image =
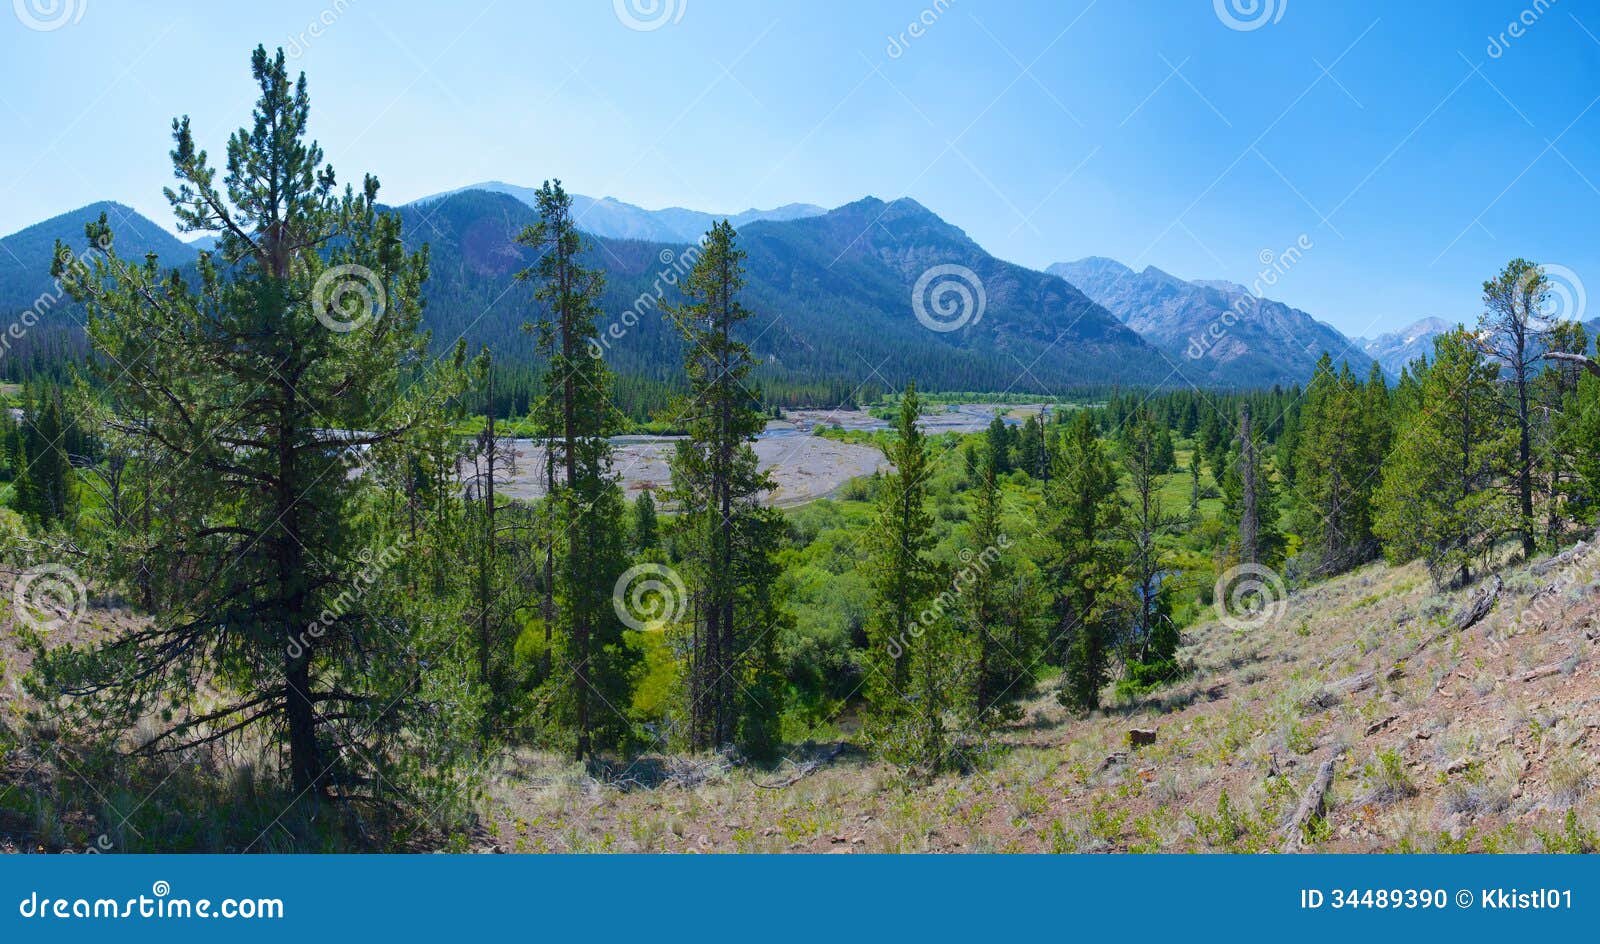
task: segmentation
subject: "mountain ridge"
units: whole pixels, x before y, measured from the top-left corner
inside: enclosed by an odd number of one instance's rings
[[[1109,257],[1093,256],[1071,262],[1054,263],[1046,269],[1075,285],[1160,350],[1176,372],[1191,382],[1208,382],[1221,385],[1261,385],[1301,383],[1309,376],[1323,351],[1365,373],[1373,361],[1354,340],[1302,310],[1259,295],[1237,283],[1224,280],[1186,280],[1150,265],[1139,272]]]

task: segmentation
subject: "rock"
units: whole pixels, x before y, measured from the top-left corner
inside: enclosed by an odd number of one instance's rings
[[[1157,729],[1128,729],[1126,736],[1127,742],[1130,747],[1138,747],[1151,745],[1155,743],[1157,738]]]

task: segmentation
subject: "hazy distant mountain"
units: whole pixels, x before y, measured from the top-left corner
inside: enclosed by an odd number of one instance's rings
[[[746,332],[770,382],[818,391],[817,402],[835,402],[864,383],[898,386],[910,378],[933,389],[1047,391],[1087,383],[1154,383],[1163,379],[1158,357],[1138,336],[1063,280],[993,258],[958,229],[909,199],[887,204],[869,197],[818,216],[749,222],[739,229],[741,247],[748,253],[744,302],[756,314]],[[408,243],[430,242],[433,262],[427,316],[436,337],[445,341],[464,334],[473,346],[485,342],[507,357],[531,353],[531,340],[519,328],[532,314],[528,289],[509,278],[531,258],[512,238],[535,217],[530,207],[504,193],[469,190],[401,208]],[[683,244],[600,238],[588,261],[608,273],[601,325],[608,360],[623,373],[664,380],[677,375],[680,354],[675,334],[658,312],[657,291],[670,303],[679,300],[674,284],[684,271]],[[940,265],[965,266],[981,281],[986,301],[981,315],[956,331],[933,331],[916,318],[911,291],[926,270]]]
[[[1255,296],[1241,284],[1218,280],[1186,281],[1151,266],[1138,273],[1114,259],[1090,257],[1073,262],[1053,264],[1048,271],[1065,279],[1108,310],[1164,353],[1168,369],[1190,382],[1250,386],[1304,382],[1324,350],[1364,374],[1372,360],[1361,348],[1333,327],[1283,303]]]
[[[138,260],[153,251],[167,264],[180,265],[193,261],[198,253],[156,224],[121,203],[102,201],[65,213],[0,238],[0,321],[12,324],[17,335],[0,348],[0,375],[17,376],[36,366],[80,355],[83,349],[83,312],[62,291],[49,273],[57,239],[79,254],[86,248],[85,225],[105,215],[113,228],[117,253]]]
[[[808,204],[790,204],[769,210],[750,209],[736,214],[718,214],[676,207],[659,210],[649,210],[608,197],[598,199],[572,193],[573,213],[581,229],[594,235],[618,239],[637,239],[655,242],[687,244],[697,242],[713,223],[727,217],[736,228],[761,220],[787,221],[822,215],[826,209]],[[451,194],[471,190],[485,191],[510,195],[530,207],[535,206],[537,188],[522,187],[498,181],[491,181],[414,201],[414,205],[424,205]]]
[[[1371,339],[1360,339],[1366,353],[1378,362],[1391,377],[1397,377],[1403,368],[1418,357],[1425,354],[1432,356],[1434,337],[1454,329],[1455,324],[1436,317],[1428,317],[1419,320],[1401,330],[1383,334]]]

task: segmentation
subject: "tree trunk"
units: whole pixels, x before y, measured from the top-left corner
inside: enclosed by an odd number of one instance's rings
[[[1240,435],[1241,441],[1241,500],[1242,504],[1239,535],[1241,564],[1256,564],[1259,555],[1258,545],[1259,523],[1256,492],[1256,460],[1252,429],[1250,404],[1246,402],[1241,409]]]

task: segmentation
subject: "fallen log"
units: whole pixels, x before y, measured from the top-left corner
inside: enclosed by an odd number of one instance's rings
[[[1591,551],[1592,547],[1586,542],[1580,540],[1577,544],[1553,556],[1534,564],[1530,568],[1531,573],[1541,576],[1552,570],[1563,567]]]
[[[1519,680],[1525,683],[1534,681],[1561,673],[1566,660],[1562,660],[1537,667],[1523,674]]]
[[[1370,737],[1378,733],[1388,727],[1393,721],[1397,720],[1398,715],[1390,715],[1385,718],[1369,725],[1365,732],[1365,736]]]
[[[1460,632],[1470,628],[1481,620],[1493,609],[1503,588],[1503,582],[1499,576],[1495,574],[1487,584],[1476,592],[1470,601],[1453,615],[1449,623],[1442,629],[1419,642],[1397,660],[1401,663],[1408,661],[1437,640],[1453,632]]]
[[[1334,777],[1335,765],[1341,754],[1337,751],[1333,756],[1323,762],[1287,824],[1283,827],[1282,834],[1287,841],[1287,848],[1291,851],[1299,849],[1303,845],[1306,828],[1313,820],[1324,817],[1326,796]]]

